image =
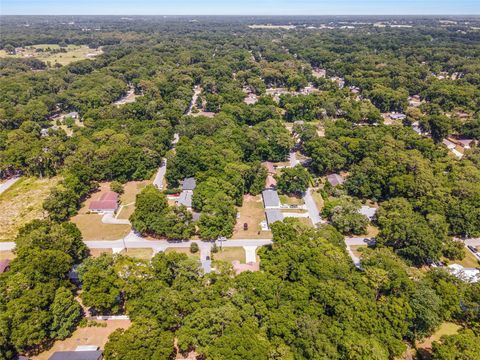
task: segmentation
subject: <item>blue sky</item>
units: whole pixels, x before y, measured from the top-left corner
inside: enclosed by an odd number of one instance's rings
[[[345,14],[349,15],[390,14],[396,15],[413,14],[472,15],[480,14],[480,0],[334,0],[175,0],[16,0],[0,0],[0,14],[37,14],[41,15],[50,14],[76,14],[149,15],[209,15],[317,15]]]

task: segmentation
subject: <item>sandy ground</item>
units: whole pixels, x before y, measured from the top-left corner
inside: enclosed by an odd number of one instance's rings
[[[47,360],[55,351],[73,351],[78,345],[96,345],[103,349],[109,335],[118,328],[126,329],[130,326],[131,322],[130,320],[109,320],[105,321],[98,321],[98,323],[106,323],[108,327],[93,327],[79,328],[73,333],[71,337],[61,341],[56,341],[51,349],[31,358],[34,360]]]

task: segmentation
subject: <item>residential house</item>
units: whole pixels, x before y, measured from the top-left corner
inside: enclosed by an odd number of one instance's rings
[[[284,216],[280,210],[278,209],[266,209],[265,213],[266,215],[267,228],[270,229],[271,225],[272,224],[278,221],[282,221],[284,220]]]
[[[79,117],[79,113],[77,112],[71,112],[65,115],[66,119],[68,117],[75,119],[78,119]]]
[[[9,270],[10,266],[10,264],[11,260],[7,259],[0,261],[0,274],[5,272]]]
[[[264,208],[267,209],[280,209],[281,205],[280,199],[276,190],[271,189],[267,189],[262,192],[262,196],[264,204]]]
[[[336,186],[341,185],[345,182],[345,180],[341,175],[337,174],[331,174],[327,176],[327,180],[332,186]]]
[[[190,209],[192,208],[192,202],[193,192],[196,187],[196,182],[195,178],[191,177],[187,178],[185,178],[182,182],[182,191],[179,196],[176,202],[179,205],[183,205]]]
[[[99,200],[91,201],[89,208],[90,211],[102,214],[109,213],[114,213],[118,209],[119,201],[119,195],[112,191],[108,191],[101,196]]]
[[[480,281],[480,270],[473,268],[465,268],[461,265],[457,264],[450,264],[452,265],[448,265],[448,268],[452,274],[463,281],[472,283]]]
[[[359,210],[358,212],[363,215],[365,216],[371,221],[374,217],[377,211],[377,208],[366,206],[362,206]]]

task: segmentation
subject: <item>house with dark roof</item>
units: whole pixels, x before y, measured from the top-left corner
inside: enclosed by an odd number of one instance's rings
[[[341,175],[337,174],[331,174],[327,176],[327,181],[333,186],[337,186],[342,184],[346,181],[345,180]]]
[[[280,199],[276,190],[269,189],[262,191],[262,196],[265,210],[266,209],[280,209],[281,205]]]
[[[119,195],[112,191],[108,191],[101,196],[99,200],[95,200],[90,203],[89,207],[89,211],[103,214],[104,213],[114,213],[118,208],[119,199]]]
[[[102,352],[103,351],[98,350],[94,350],[96,351],[59,351],[54,353],[50,356],[49,360],[99,360],[103,359]]]

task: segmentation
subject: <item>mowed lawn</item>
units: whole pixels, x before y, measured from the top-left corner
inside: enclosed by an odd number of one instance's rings
[[[124,184],[124,192],[120,198],[121,204],[121,208],[118,213],[117,218],[122,219],[129,219],[130,215],[134,212],[135,208],[136,195],[141,192],[142,189],[152,182],[149,181],[132,181]]]
[[[220,247],[217,253],[212,253],[213,259],[214,260],[220,261],[231,262],[237,260],[241,262],[239,263],[245,263],[246,257],[245,250],[241,247],[224,247],[224,248],[220,250]]]
[[[108,339],[108,336],[117,329],[121,328],[124,329],[128,328],[131,324],[131,320],[98,320],[97,323],[106,324],[106,327],[93,327],[77,328],[73,333],[71,337],[61,341],[56,341],[48,351],[43,352],[36,356],[31,357],[32,360],[47,360],[54,352],[61,351],[74,351],[78,345],[96,345],[103,349]]]
[[[59,182],[60,177],[40,179],[33,177],[23,177],[10,188],[0,195],[0,241],[6,241],[13,240],[17,233],[20,227],[35,219],[43,219],[46,215],[42,207],[43,202],[49,194],[51,189]]]
[[[432,344],[435,341],[440,341],[441,337],[445,335],[452,335],[457,334],[462,327],[452,322],[443,322],[440,326],[435,333],[434,333],[429,337],[425,339],[421,342],[417,343],[417,348],[425,350],[431,350]]]
[[[271,232],[267,231],[262,231],[261,228],[260,223],[265,220],[265,212],[261,195],[253,196],[249,195],[245,195],[243,199],[243,206],[236,209],[240,214],[240,215],[235,226],[232,238],[235,239],[240,239],[271,238]],[[248,230],[244,230],[244,223],[248,224]]]

